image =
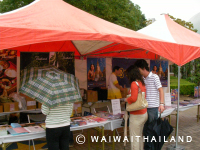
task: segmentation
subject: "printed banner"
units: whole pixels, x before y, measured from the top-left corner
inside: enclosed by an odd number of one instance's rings
[[[167,87],[168,85],[168,61],[158,60],[150,60],[150,71],[152,71],[152,73],[157,74],[159,76],[161,83],[163,87]]]
[[[42,53],[36,52],[21,52],[20,55],[20,70],[21,70],[31,67],[39,67],[48,66],[49,64],[49,53],[47,52],[40,52]]]
[[[130,87],[130,83],[127,77],[124,73],[128,67],[134,64],[137,59],[133,59],[117,58],[113,58],[112,61],[112,68],[115,66],[119,66],[121,70],[121,74],[118,76],[117,77],[119,84],[120,85],[123,87],[129,88]]]
[[[199,91],[200,87],[196,86],[195,88],[194,86],[194,97],[197,97],[195,98],[199,97],[200,93],[199,95]]]
[[[171,89],[171,101],[177,101],[178,99],[178,89]]]
[[[59,69],[65,72],[75,75],[75,65],[74,60],[75,62],[74,57],[74,52],[50,52],[49,57],[50,58],[49,63],[50,65],[54,65]]]
[[[0,96],[4,96],[6,97],[13,92],[16,92],[17,88],[17,51],[13,50],[9,50],[8,49],[4,50],[1,50],[0,53]]]
[[[106,59],[104,58],[87,58],[87,84],[88,90],[94,90],[92,89],[96,88],[106,87]]]

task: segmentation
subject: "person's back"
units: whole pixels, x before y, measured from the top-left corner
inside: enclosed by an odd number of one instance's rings
[[[70,104],[65,104],[51,109],[44,105],[42,105],[42,113],[46,115],[47,116],[45,121],[46,125],[46,136],[48,148],[48,150],[59,150],[57,149],[64,150],[69,150],[69,143],[70,125],[70,117],[72,113],[73,105],[73,103],[68,103]]]

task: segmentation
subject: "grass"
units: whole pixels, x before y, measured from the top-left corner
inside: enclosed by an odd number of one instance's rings
[[[192,83],[184,79],[180,79],[180,94],[183,95],[189,95],[193,96],[194,94],[194,87],[197,85],[194,83]],[[178,78],[173,76],[170,76],[170,89],[177,89],[178,87]]]

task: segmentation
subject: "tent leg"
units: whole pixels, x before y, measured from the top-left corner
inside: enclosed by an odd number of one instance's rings
[[[178,96],[177,109],[177,114],[176,127],[176,144],[175,148],[177,148],[178,142],[178,131],[179,117],[179,107],[180,93],[180,66],[178,66]]]

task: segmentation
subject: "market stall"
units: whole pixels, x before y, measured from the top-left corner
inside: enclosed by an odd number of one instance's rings
[[[87,70],[86,66],[83,62],[85,58],[94,57],[100,58],[105,57],[128,58],[141,58],[145,59],[158,60],[161,56],[179,65],[182,65],[200,56],[199,43],[196,43],[191,46],[187,45],[182,45],[161,40],[127,29],[104,20],[78,9],[68,4],[61,0],[51,0],[47,4],[45,0],[38,0],[25,7],[11,12],[0,15],[0,42],[0,49],[3,50],[8,49],[17,51],[17,89],[19,89],[20,65],[20,52],[74,52],[74,57],[79,59],[75,62],[75,74],[80,81],[87,75],[82,76],[84,71],[80,73],[83,70]],[[85,79],[80,86],[86,86]],[[106,70],[106,74],[111,70],[111,66]],[[79,68],[80,72],[76,72],[77,68]]]

